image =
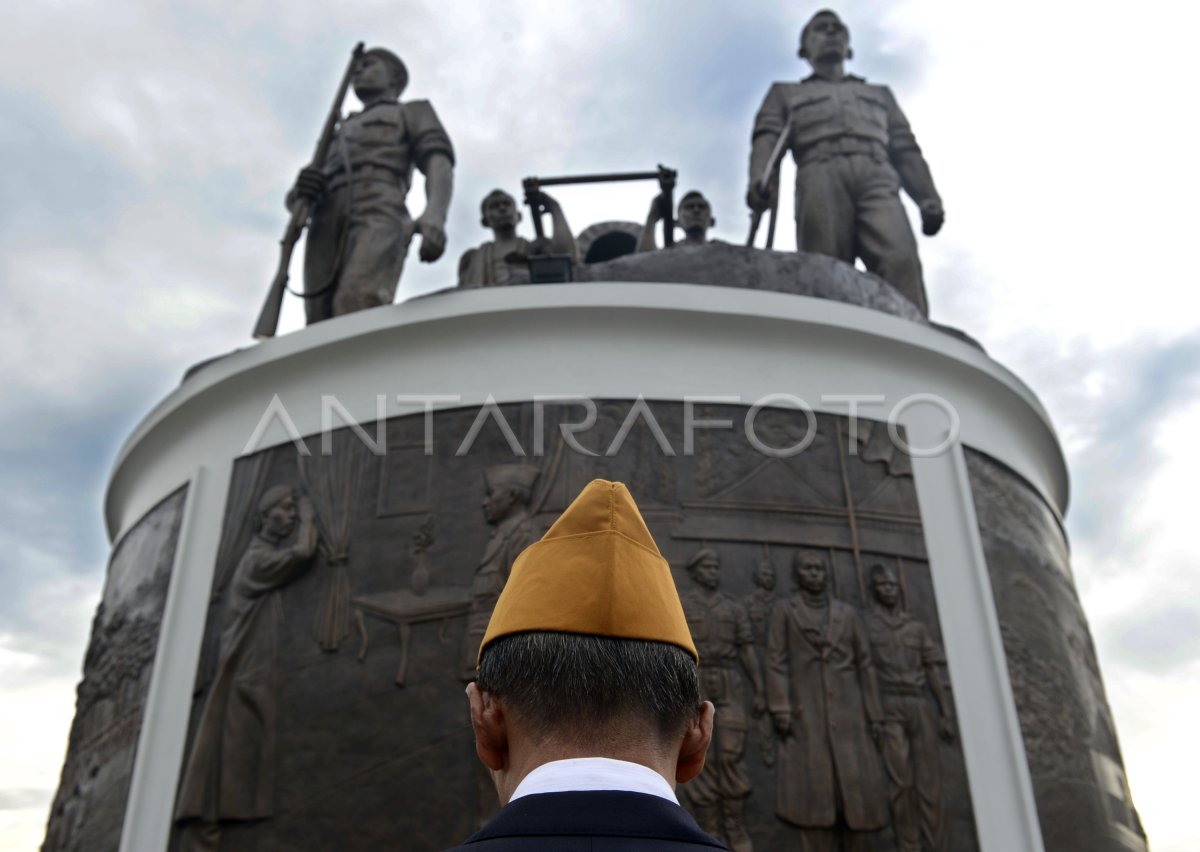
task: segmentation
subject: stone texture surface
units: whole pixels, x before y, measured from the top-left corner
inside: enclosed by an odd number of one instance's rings
[[[348,519],[345,573],[351,626],[334,647],[321,648],[313,629],[327,605],[338,569],[321,550],[311,569],[279,592],[284,619],[278,632],[278,707],[273,817],[253,822],[221,822],[221,850],[317,848],[437,850],[459,841],[474,829],[480,809],[479,769],[467,720],[461,668],[470,622],[468,603],[475,579],[496,560],[493,531],[480,508],[488,469],[515,461],[501,429],[489,418],[464,456],[456,455],[478,412],[472,409],[435,413],[433,456],[424,455],[422,414],[387,421],[387,454],[373,457],[359,444],[357,461],[339,434],[329,460]],[[763,606],[795,595],[791,560],[802,547],[818,548],[829,564],[829,594],[857,612],[871,607],[868,570],[878,560],[893,568],[902,582],[905,607],[943,643],[908,458],[889,450],[886,428],[859,420],[856,456],[847,453],[847,419],[820,415],[813,444],[792,458],[769,458],[754,449],[741,429],[698,430],[695,456],[682,455],[683,405],[653,402],[647,409],[677,455],[665,455],[647,422],[637,418],[623,443],[606,455],[634,407],[631,401],[598,401],[598,422],[577,439],[597,456],[580,455],[561,444],[559,425],[582,417],[576,407],[546,407],[545,455],[534,453],[532,404],[505,405],[499,409],[527,454],[521,461],[540,468],[529,509],[534,534],[540,535],[585,483],[596,476],[627,482],[683,591],[695,585],[684,566],[703,545],[714,549],[720,557],[720,591],[739,606],[757,591],[754,576],[764,558],[773,562],[776,582]],[[779,741],[768,717],[751,714],[751,682],[740,668],[729,673],[749,727],[736,761],[743,765],[752,790],[744,804],[744,821],[759,851],[798,848],[800,829],[778,817]],[[239,469],[259,468],[255,476],[236,476],[227,504],[226,532],[241,527],[238,507],[255,506],[259,489],[295,480],[301,463],[290,443],[238,461]],[[958,741],[936,746],[942,771],[948,848],[969,852],[978,846]],[[756,419],[756,435],[770,447],[794,445],[807,431],[802,413],[764,409]],[[700,405],[695,417],[744,421],[745,407]],[[213,673],[202,664],[197,677],[193,719],[201,708]],[[764,662],[768,640],[760,626],[753,651]],[[883,829],[878,852],[895,852],[891,829]],[[211,638],[222,620],[214,610],[206,628]],[[696,807],[684,787],[685,806]]]
[[[607,262],[576,267],[576,281],[623,281],[657,283],[694,283],[772,291],[832,300],[880,311],[922,323],[926,322],[918,308],[878,277],[831,257],[811,253],[769,251],[714,241],[701,246],[678,245],[670,249],[624,256]]]
[[[119,844],[140,728],[186,493],[186,488],[167,498],[138,522],[114,548],[100,605],[97,611],[77,693],[76,713],[69,736],[67,754],[49,817],[43,852],[72,852],[76,850],[115,850]]]
[[[1074,585],[1067,541],[1058,520],[1033,489],[1012,471],[980,453],[967,450],[968,469],[1043,834],[1047,852],[1112,852],[1147,849],[1145,837],[1130,797],[1117,738],[1088,626]]]

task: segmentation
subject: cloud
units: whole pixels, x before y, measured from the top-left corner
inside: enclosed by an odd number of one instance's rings
[[[91,614],[108,557],[99,508],[104,481],[119,443],[149,406],[175,386],[187,365],[247,344],[286,220],[281,197],[311,150],[351,46],[360,38],[403,54],[413,78],[407,97],[431,99],[459,153],[446,259],[431,266],[409,259],[402,297],[452,285],[457,254],[487,237],[478,222],[478,200],[495,185],[518,193],[522,176],[671,167],[713,201],[720,238],[741,243],[748,223],[743,197],[751,118],[770,82],[807,73],[795,54],[797,32],[811,11],[785,1],[704,6],[679,0],[648,4],[360,2],[329,6],[271,0],[245,2],[128,0],[118,4],[15,4],[0,35],[1,156],[0,215],[0,400],[0,456],[7,487],[0,499],[0,671],[20,687],[20,717],[0,737],[45,741],[17,770],[0,778],[4,807],[15,808],[55,782]],[[1181,852],[1200,843],[1170,782],[1188,738],[1182,715],[1161,708],[1198,691],[1191,495],[1195,478],[1200,297],[1188,259],[1194,219],[1185,203],[1200,192],[1200,165],[1179,146],[1190,137],[1192,38],[1200,11],[1153,1],[1137,14],[1155,22],[1149,74],[1115,49],[1128,41],[1128,17],[1073,3],[978,6],[926,0],[871,1],[844,10],[857,54],[850,70],[891,86],[918,134],[947,205],[947,227],[934,239],[919,237],[935,319],[964,328],[1039,392],[1064,439],[1074,476],[1070,524],[1076,574],[1106,673],[1135,795],[1157,851]],[[604,219],[641,219],[656,188],[650,183],[564,189],[559,196],[576,231]],[[0,831],[0,845],[35,846],[45,814],[24,808],[25,841]],[[785,191],[777,246],[793,245]],[[299,300],[287,299],[284,329],[302,323]],[[419,184],[409,197],[415,212],[423,205]]]

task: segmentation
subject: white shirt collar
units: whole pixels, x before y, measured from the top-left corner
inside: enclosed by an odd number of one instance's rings
[[[575,791],[626,791],[654,795],[678,804],[678,800],[672,788],[663,777],[653,770],[640,764],[608,758],[590,757],[552,761],[536,768],[522,780],[512,795],[510,801],[533,794]]]

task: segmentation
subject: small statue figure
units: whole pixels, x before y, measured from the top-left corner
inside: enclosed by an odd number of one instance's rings
[[[687,569],[694,585],[679,596],[701,660],[700,677],[702,698],[713,702],[716,709],[713,737],[704,769],[687,787],[688,798],[700,827],[713,836],[723,838],[734,852],[752,852],[752,843],[745,825],[745,801],[752,789],[744,763],[747,728],[746,707],[739,667],[750,678],[754,693],[752,708],[754,715],[763,714],[766,703],[764,683],[753,643],[753,634],[749,619],[741,605],[718,590],[720,582],[720,558],[714,549],[702,548],[688,562]]]
[[[871,588],[876,605],[867,612],[865,620],[880,689],[884,719],[882,753],[892,784],[893,822],[899,852],[941,851],[944,847],[943,802],[938,738],[951,742],[955,734],[949,692],[938,670],[945,657],[923,623],[912,618],[900,605],[899,585],[894,570],[877,563],[871,570]],[[930,687],[938,712],[936,721],[926,694],[926,683]]]
[[[364,51],[353,70],[352,84],[364,108],[342,120],[324,163],[303,169],[288,197],[289,209],[302,200],[313,206],[306,247],[304,281],[308,324],[359,310],[392,303],[411,240],[416,233],[421,234],[420,260],[435,262],[444,252],[446,218],[452,192],[454,152],[449,138],[428,100],[398,101],[408,81],[408,71],[398,56],[381,47]],[[414,167],[425,175],[426,209],[414,223],[405,203]]]
[[[531,241],[516,235],[516,228],[522,217],[516,201],[511,195],[500,189],[495,189],[484,198],[481,204],[482,226],[493,230],[493,239],[465,252],[460,258],[458,273],[458,287],[474,288],[508,284],[513,277],[514,268],[523,265],[532,254],[566,254],[577,262],[578,254],[574,238],[561,207],[557,201],[547,194],[539,191],[533,201],[551,214],[552,222],[551,238]]]
[[[795,209],[798,250],[829,255],[853,263],[856,257],[928,315],[928,307],[916,243],[898,194],[901,187],[918,203],[925,235],[935,235],[942,226],[945,213],[927,164],[906,119],[889,89],[844,72],[844,62],[852,56],[848,30],[836,14],[826,9],[814,14],[801,32],[799,56],[809,61],[814,73],[798,83],[773,83],[755,118],[747,204],[758,213],[772,206],[778,183],[762,179],[771,172],[773,150],[783,134],[796,163]]]
[[[693,190],[686,193],[680,200],[677,211],[677,223],[684,232],[684,240],[673,245],[701,245],[708,242],[707,231],[716,225],[709,202],[700,192]],[[664,198],[660,193],[652,202],[637,247],[638,253],[658,250],[655,234],[655,229],[664,216],[663,206]]]
[[[866,630],[855,608],[828,595],[828,565],[821,551],[797,551],[792,564],[798,593],[777,603],[769,616],[766,665],[769,710],[781,740],[778,757],[776,815],[801,829],[800,849],[804,852],[835,852],[839,849],[867,849],[888,822],[887,794],[875,746],[882,734],[883,718]]]

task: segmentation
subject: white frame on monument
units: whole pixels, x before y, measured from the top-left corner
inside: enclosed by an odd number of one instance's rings
[[[331,395],[373,436],[379,395],[385,395],[384,418],[423,412],[423,402],[397,402],[397,396],[456,395],[434,408],[478,407],[490,398],[501,404],[554,394],[610,399],[677,400],[739,396],[745,405],[782,393],[801,398],[816,411],[847,415],[847,403],[821,400],[835,394],[884,395],[884,408],[860,407],[859,416],[878,420],[905,398],[930,394],[948,401],[958,416],[958,437],[939,455],[913,457],[913,470],[982,852],[1044,849],[963,453],[964,445],[987,454],[1025,478],[1061,520],[1068,494],[1067,470],[1053,427],[1035,396],[1019,379],[970,344],[925,325],[856,306],[787,294],[702,285],[623,282],[527,286],[450,292],[337,318],[227,356],[196,371],[145,418],[122,449],[110,479],[105,512],[114,542],[165,495],[190,482],[182,529],[141,729],[120,850],[166,849],[228,487],[236,457],[291,440],[277,417],[252,447],[246,446],[276,396],[302,436],[322,430],[322,395]],[[947,440],[947,414],[931,404],[910,404],[896,416],[912,447],[933,447]]]

